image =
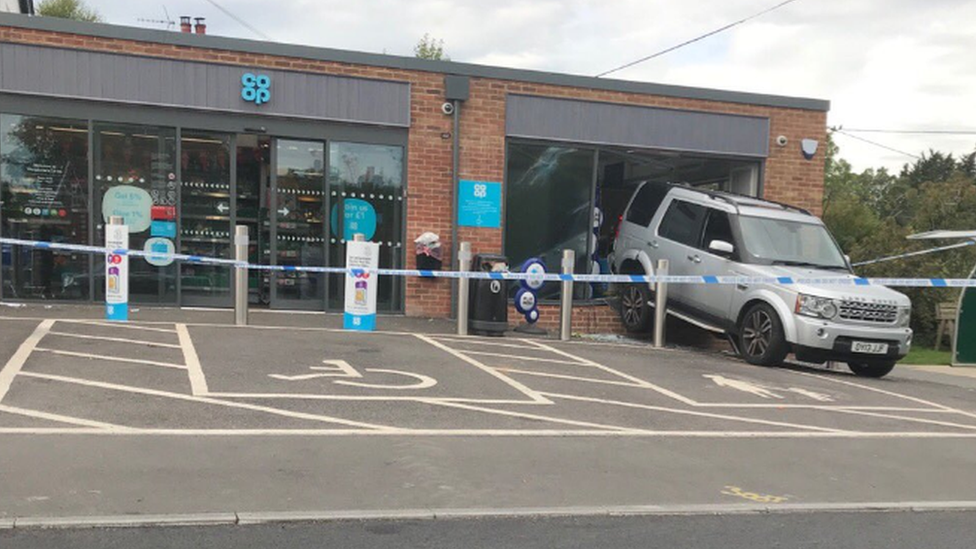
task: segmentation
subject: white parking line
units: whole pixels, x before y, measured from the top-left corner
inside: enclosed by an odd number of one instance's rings
[[[647,389],[643,385],[639,385],[635,383],[629,382],[608,380],[582,377],[560,374],[547,373],[524,370],[506,367],[497,367],[498,370],[502,372],[550,378],[573,381],[577,381],[591,383],[612,385]]]
[[[586,365],[592,366],[633,382],[641,386],[652,390],[678,401],[691,406],[697,405],[696,401],[642,379],[624,373],[582,357],[577,356],[536,341],[524,339],[522,341],[533,345],[537,347],[577,361]]]
[[[127,427],[109,423],[90,420],[46,412],[4,405],[0,405],[0,411],[20,415],[37,419],[41,419],[63,423],[67,423],[75,425],[113,431],[132,431]]]
[[[175,344],[163,343],[151,341],[139,340],[82,334],[71,333],[67,332],[57,332],[51,331],[49,335],[90,340],[106,341],[124,343],[128,343],[153,347],[172,348],[180,349],[180,346]]]
[[[435,400],[431,400],[427,403],[442,406],[451,407],[517,418],[526,419],[584,427],[588,427],[608,430],[616,432],[620,432],[641,431],[639,429],[596,423],[579,421],[535,414],[531,414],[506,410],[502,410],[472,405],[453,402],[447,402]]]
[[[518,391],[524,394],[536,402],[549,404],[550,402],[536,391],[521,383],[472,358],[433,339],[425,335],[419,334],[414,334],[415,337],[464,361],[474,366],[509,385]]]
[[[972,424],[963,424],[929,419],[898,415],[887,413],[880,413],[868,411],[837,408],[827,408],[828,410],[841,413],[853,414],[888,419],[892,420],[922,423],[971,430],[976,430],[976,425]]]
[[[476,355],[496,357],[503,359],[518,360],[534,362],[543,362],[567,365],[584,366],[591,366],[591,364],[573,361],[561,360],[537,357],[520,356],[482,351],[473,351],[465,349],[458,351],[470,355]]]
[[[407,429],[391,431],[354,429],[162,429],[156,428],[125,430],[115,430],[88,428],[36,428],[10,427],[0,429],[0,435],[53,435],[166,436],[216,436],[220,437],[249,436],[267,436],[271,437],[306,436],[346,437],[353,436],[386,437],[502,437],[506,438],[535,437],[680,438],[721,439],[976,439],[976,433],[962,432],[860,432],[768,431],[693,431],[641,430],[627,431],[599,430],[465,429]]]
[[[191,393],[196,396],[201,396],[208,395],[209,391],[206,379],[198,356],[189,333],[185,324],[176,324],[176,329],[180,343],[180,348],[182,349],[191,388]]]
[[[544,392],[545,396],[555,399],[564,399],[626,407],[642,409],[684,415],[688,415],[708,418],[759,424],[821,432],[838,433],[850,431],[808,425],[749,418],[689,410],[677,409],[612,400]]]
[[[452,397],[399,396],[357,395],[332,395],[301,393],[250,393],[228,392],[209,392],[204,395],[197,395],[217,398],[254,399],[274,400],[278,399],[293,400],[358,401],[375,402],[379,401],[400,402],[419,402],[424,403],[431,401],[453,402],[483,404],[510,404],[529,405],[538,404],[542,405],[550,404],[549,400],[544,401],[505,399],[487,399]]]
[[[447,343],[458,343],[495,346],[509,348],[532,350],[536,349],[536,347],[527,345],[520,345],[500,342],[481,337],[471,336],[446,337],[434,335],[430,337],[436,338],[439,341]]]
[[[902,394],[840,379],[835,375],[827,375],[791,370],[795,374],[854,387],[918,403],[929,407],[952,411],[964,415],[970,415],[975,418],[976,415],[920,398]]]
[[[148,331],[171,334],[176,334],[175,330],[142,325],[130,322],[126,323],[117,322],[117,323],[103,321],[80,319],[75,319],[71,320],[59,320],[59,322],[89,325],[122,329]],[[173,323],[155,323],[158,324],[165,324],[170,325]]]
[[[14,378],[21,370],[26,361],[37,346],[40,341],[51,329],[56,320],[49,319],[41,322],[30,335],[22,343],[0,371],[0,403],[9,390]]]
[[[112,362],[131,363],[155,366],[170,368],[174,369],[187,370],[186,366],[178,364],[163,362],[140,359],[116,357],[77,352],[37,347],[33,350],[40,352],[45,352],[65,356],[95,360],[102,360]]]
[[[85,386],[137,394],[164,397],[173,399],[263,412],[291,418],[347,425],[355,427],[396,432],[400,430],[394,427],[347,420],[329,416],[297,412],[252,404],[221,400],[207,397],[201,397],[150,389],[55,375],[30,372],[23,372],[19,375]]]

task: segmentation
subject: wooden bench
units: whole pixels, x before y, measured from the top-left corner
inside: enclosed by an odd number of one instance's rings
[[[939,323],[935,343],[935,351],[939,350],[944,335],[948,335],[951,349],[955,332],[957,309],[956,303],[950,302],[944,302],[936,305],[936,319]]]

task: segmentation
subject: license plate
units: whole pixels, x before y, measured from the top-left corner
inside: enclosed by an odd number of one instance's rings
[[[853,341],[851,350],[855,353],[872,354],[887,354],[889,345],[886,343],[877,343],[871,342]]]

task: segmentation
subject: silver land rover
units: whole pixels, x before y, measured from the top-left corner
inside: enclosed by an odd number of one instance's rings
[[[815,278],[854,277],[850,264],[823,223],[809,212],[769,201],[648,181],[637,189],[621,219],[610,260],[615,274],[650,274],[657,259],[668,259],[671,275]],[[803,362],[845,361],[856,375],[881,378],[892,370],[898,360],[908,353],[912,340],[910,299],[886,287],[864,285],[746,284],[695,284],[668,285],[668,313],[705,329],[725,333],[746,361],[760,365],[779,365],[791,351]],[[622,286],[620,309],[623,325],[630,331],[645,331],[652,321],[653,288],[641,283]]]

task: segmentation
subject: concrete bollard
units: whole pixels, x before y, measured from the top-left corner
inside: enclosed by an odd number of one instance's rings
[[[567,341],[571,339],[572,321],[573,280],[562,280],[561,296],[560,319],[560,340]],[[575,263],[575,251],[567,249],[563,251],[561,270],[562,274],[573,274]]]
[[[655,294],[655,314],[653,338],[653,344],[655,348],[662,348],[665,344],[665,330],[666,314],[667,292],[667,283],[663,282],[657,282]],[[654,274],[657,276],[668,276],[669,262],[666,258],[657,261]]]
[[[246,326],[248,323],[248,270],[246,266],[238,265],[234,267],[235,307],[234,305],[235,323],[238,326]],[[248,254],[249,238],[248,227],[243,225],[237,225],[235,228],[235,261],[245,264],[248,260]]]

